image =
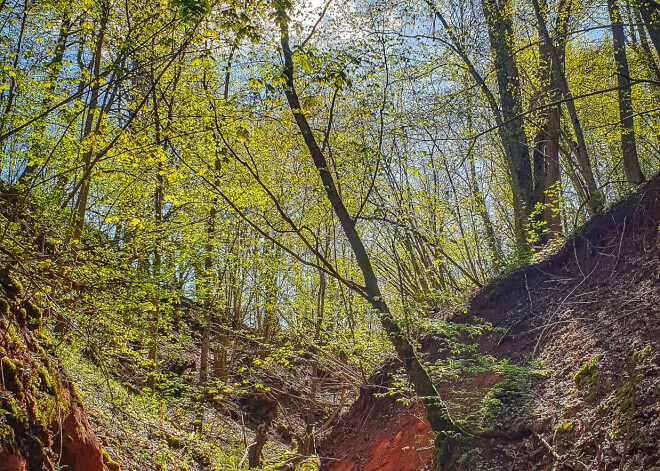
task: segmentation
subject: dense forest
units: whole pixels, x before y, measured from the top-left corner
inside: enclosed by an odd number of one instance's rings
[[[402,2],[387,0],[160,0],[0,0],[0,319],[0,470],[207,469],[335,470],[504,469],[657,470],[659,456],[648,443],[660,435],[658,396],[658,243],[660,144],[660,4],[652,0],[425,0]],[[349,415],[367,404],[386,404],[392,414],[415,416],[427,441],[390,442],[388,463],[339,465],[347,450],[326,451],[399,426],[383,421],[351,439],[374,415],[352,422]],[[593,345],[562,330],[596,301],[618,310],[601,328],[607,335]],[[552,394],[574,395],[562,421],[507,416],[507,404],[523,411],[530,398]],[[580,356],[565,385],[553,380],[554,357]],[[562,446],[562,435],[584,444],[601,431],[613,445],[595,450]],[[537,443],[536,451],[491,451],[504,443]],[[532,339],[507,348],[503,339],[524,327]],[[556,281],[583,280],[544,291],[541,270]],[[495,316],[504,291],[518,300]],[[536,323],[511,317],[514,310],[535,313]],[[585,404],[598,420],[590,422],[575,408]],[[551,416],[528,407],[528,417]],[[611,356],[599,350],[614,341]]]

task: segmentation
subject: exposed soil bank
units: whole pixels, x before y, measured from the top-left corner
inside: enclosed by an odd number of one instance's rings
[[[660,176],[654,179],[582,227],[559,252],[539,262],[521,268],[495,281],[474,295],[466,313],[451,316],[453,322],[472,323],[475,315],[503,330],[480,337],[479,351],[525,366],[534,358],[548,374],[535,376],[525,392],[505,400],[493,424],[512,429],[530,429],[531,435],[517,442],[473,440],[456,453],[455,470],[471,470],[660,470],[660,242],[657,228],[660,221]],[[418,406],[406,407],[392,399],[374,397],[374,387],[365,387],[356,403],[319,447],[324,471],[392,470],[402,471],[430,469],[430,433],[413,414],[421,415]],[[456,389],[482,389],[489,384],[458,383],[437,385],[447,401]],[[423,340],[423,350],[432,357],[439,355],[437,341]],[[379,381],[385,382],[395,366],[385,365]]]
[[[103,463],[101,447],[89,424],[85,411],[76,392],[59,365],[50,342],[39,328],[41,313],[26,297],[20,284],[12,278],[10,272],[4,267],[0,267],[0,357],[1,365],[0,386],[0,471],[34,471],[62,469],[69,471],[102,471],[107,469]]]

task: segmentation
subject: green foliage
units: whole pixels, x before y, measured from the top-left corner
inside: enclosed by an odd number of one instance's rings
[[[209,0],[171,0],[172,9],[173,8],[177,10],[183,19],[189,19],[200,16],[208,12],[211,6]]]

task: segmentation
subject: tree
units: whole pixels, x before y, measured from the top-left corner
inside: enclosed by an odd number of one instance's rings
[[[657,53],[660,54],[660,4],[653,0],[632,0],[632,3],[640,13],[644,22],[646,28]]]
[[[356,228],[355,220],[350,216],[338,191],[327,161],[303,112],[295,87],[293,54],[289,45],[289,19],[287,11],[291,4],[284,2],[276,5],[276,20],[281,32],[281,50],[284,60],[283,75],[285,79],[284,92],[296,122],[324,186],[329,201],[356,258],[357,263],[362,273],[365,285],[360,290],[362,295],[378,314],[381,323],[404,366],[406,372],[425,406],[429,422],[436,435],[437,462],[439,469],[447,465],[450,459],[449,442],[445,434],[457,431],[449,417],[446,407],[440,398],[436,388],[417,355],[413,346],[407,339],[391,312],[382,294],[369,256],[362,240]]]
[[[645,178],[641,170],[638,157],[635,136],[630,74],[626,50],[625,36],[619,6],[617,0],[608,0],[608,10],[611,26],[618,91],[619,112],[621,124],[621,143],[623,167],[626,178],[631,184],[637,184],[643,182]]]
[[[586,186],[587,205],[591,213],[593,214],[599,211],[603,204],[602,198],[596,184],[584,134],[584,133],[566,77],[561,67],[562,61],[555,45],[549,34],[547,26],[538,0],[531,0],[541,36],[547,47],[551,58],[550,62],[555,80],[560,91],[564,99],[573,128],[577,142],[573,144],[573,150],[576,154],[581,174]]]

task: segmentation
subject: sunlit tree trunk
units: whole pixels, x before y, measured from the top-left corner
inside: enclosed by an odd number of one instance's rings
[[[631,0],[634,6],[639,12],[641,15],[652,42],[659,56],[660,56],[660,3],[653,0]]]
[[[101,85],[101,64],[108,21],[110,13],[110,6],[108,2],[104,2],[101,6],[101,13],[98,33],[95,44],[95,48],[93,58],[92,75],[94,78],[94,83],[91,90],[82,136],[83,141],[91,138],[95,119],[96,119],[96,129],[98,130],[102,121],[103,108],[99,108],[99,97]],[[90,188],[90,167],[95,145],[93,142],[87,142],[88,149],[83,153],[82,162],[82,181],[75,205],[76,211],[76,216],[74,222],[73,240],[79,238],[84,225]],[[96,116],[98,110],[99,116]]]
[[[657,99],[658,95],[660,95],[658,82],[660,83],[660,68],[657,62],[656,57],[648,41],[647,33],[639,9],[635,8],[633,10],[634,17],[631,21],[636,24],[638,43],[634,45],[637,49],[639,55],[644,65],[655,82],[657,82],[650,85]]]
[[[495,64],[503,126],[507,138],[502,142],[508,149],[510,161],[514,206],[519,205],[518,213],[521,217],[515,218],[517,246],[525,252],[527,247],[526,232],[526,223],[536,203],[534,196],[530,154],[528,140],[525,132],[522,111],[523,113],[520,83],[520,75],[515,59],[513,43],[513,31],[511,13],[511,6],[509,0],[481,0],[482,7],[488,28],[491,51]]]
[[[539,70],[542,86],[543,103],[548,106],[542,111],[540,127],[535,140],[533,164],[534,174],[534,184],[537,201],[543,204],[542,212],[536,216],[538,221],[546,223],[538,235],[540,245],[544,245],[551,239],[561,234],[561,217],[559,209],[559,199],[558,195],[560,180],[559,150],[561,121],[561,96],[552,66],[553,56],[550,45],[543,40],[539,45]],[[567,27],[570,15],[570,0],[560,2],[557,17],[554,36],[557,54],[562,70],[564,65]],[[546,0],[542,6],[548,5]]]
[[[618,90],[618,97],[621,139],[622,159],[625,176],[629,183],[636,184],[643,182],[645,178],[640,167],[636,145],[631,90],[630,75],[627,57],[624,30],[619,6],[617,0],[607,0],[608,8],[611,26]]]
[[[147,378],[147,386],[153,390],[155,383],[157,364],[160,325],[161,317],[161,294],[162,272],[161,235],[160,231],[163,221],[163,163],[158,157],[156,169],[156,186],[154,194],[154,211],[156,239],[154,243],[153,255],[154,259],[152,275],[154,286],[152,317],[150,321],[150,334],[148,354],[148,361],[152,370]],[[155,137],[155,141],[157,148],[163,145],[162,140],[157,93],[154,87],[153,94],[153,106]]]
[[[556,47],[548,31],[541,7],[538,0],[531,0],[538,24],[539,31],[542,39],[547,46],[550,54],[552,71],[558,87],[563,97],[573,128],[577,142],[573,144],[573,150],[577,158],[581,174],[586,186],[587,202],[587,207],[590,213],[594,214],[599,211],[603,204],[601,193],[597,187],[586,143],[582,126],[575,106],[574,99],[568,85],[567,79],[561,66],[562,62]]]
[[[317,142],[313,132],[304,114],[295,88],[292,52],[289,45],[289,18],[283,6],[276,10],[276,19],[281,29],[281,50],[284,60],[283,76],[286,82],[283,86],[287,101],[323,184],[328,199],[356,258],[357,263],[363,275],[365,285],[362,293],[364,297],[378,314],[382,326],[404,366],[405,371],[418,395],[425,406],[429,423],[436,434],[437,463],[439,468],[444,468],[451,459],[450,444],[446,434],[458,430],[449,417],[447,409],[429,375],[417,355],[415,348],[405,336],[399,324],[394,317],[380,290],[379,284],[367,251],[352,219],[338,191],[328,163]]]

